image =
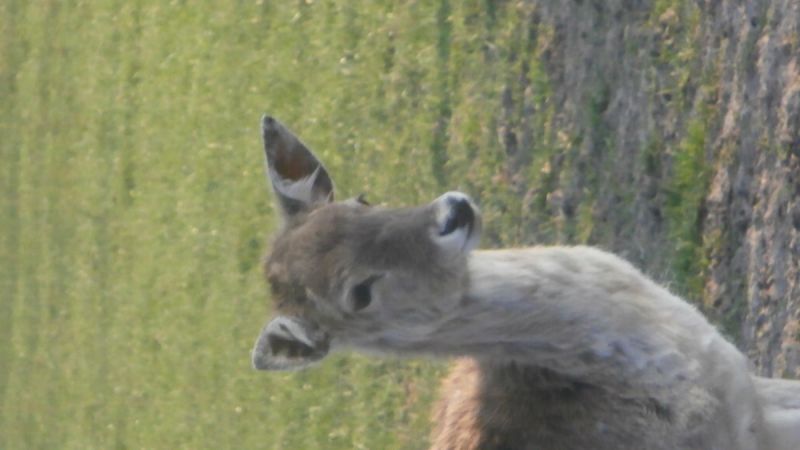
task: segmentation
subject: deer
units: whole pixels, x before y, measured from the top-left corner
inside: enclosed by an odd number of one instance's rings
[[[254,369],[272,371],[298,370],[314,365],[333,352],[349,348],[372,355],[453,359],[453,368],[442,384],[441,395],[435,408],[430,443],[432,449],[646,449],[791,450],[800,448],[800,381],[761,378],[750,372],[747,358],[693,306],[650,279],[623,258],[589,246],[538,246],[527,248],[477,250],[482,226],[480,210],[470,196],[457,191],[446,192],[428,204],[414,207],[390,208],[370,205],[362,196],[335,201],[333,179],[321,162],[297,136],[275,118],[264,116],[261,122],[267,175],[283,219],[263,266],[275,310],[256,340],[251,356]]]

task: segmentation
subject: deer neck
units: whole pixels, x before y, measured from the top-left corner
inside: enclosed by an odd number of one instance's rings
[[[576,346],[565,329],[571,322],[568,311],[569,305],[554,305],[552,299],[557,298],[559,289],[570,280],[550,277],[546,278],[536,265],[529,264],[524,255],[511,251],[483,251],[474,253],[469,262],[469,286],[459,306],[450,313],[431,336],[429,343],[434,351],[456,356],[471,356],[483,361],[513,362],[548,367],[548,361],[562,359],[564,351]]]
[[[673,304],[671,294],[652,283],[627,263],[611,255],[589,249],[539,249],[484,251],[474,252],[469,263],[469,286],[458,308],[454,309],[427,338],[420,350],[440,356],[470,356],[485,364],[516,365],[546,369],[562,375],[595,383],[622,386],[659,384],[665,379],[685,379],[693,376],[691,366],[671,342],[664,342],[666,330],[660,328],[656,303]],[[627,301],[632,297],[647,299],[626,310],[620,307],[622,297]]]

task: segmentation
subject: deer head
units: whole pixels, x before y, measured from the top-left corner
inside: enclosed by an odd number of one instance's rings
[[[272,117],[263,117],[262,128],[268,176],[285,221],[265,261],[265,274],[270,286],[275,315],[261,331],[252,353],[253,367],[262,370],[290,370],[302,368],[323,358],[333,349],[351,347],[367,350],[389,352],[424,344],[426,338],[449,313],[458,307],[468,284],[467,255],[478,243],[481,225],[479,211],[467,195],[450,191],[424,206],[394,209],[371,206],[361,197],[335,202],[332,178],[317,157],[286,127]]]

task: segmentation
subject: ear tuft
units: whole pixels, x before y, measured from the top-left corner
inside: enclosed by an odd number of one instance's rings
[[[282,316],[278,316],[268,323],[261,332],[252,351],[252,363],[254,368],[260,370],[296,370],[304,368],[324,358],[329,350],[330,343],[328,338],[306,322],[296,318]]]
[[[265,115],[262,119],[262,133],[269,178],[284,213],[289,216],[308,209],[314,204],[332,202],[334,189],[332,181],[326,169],[316,157],[295,135],[276,119]]]

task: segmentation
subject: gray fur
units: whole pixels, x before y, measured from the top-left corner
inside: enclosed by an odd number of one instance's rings
[[[323,165],[283,125],[265,119],[265,146],[270,164],[288,150],[302,157],[292,167],[306,170],[286,175],[271,165],[272,183],[285,212],[286,226],[279,232],[265,266],[277,312],[276,321],[292,327],[267,326],[253,349],[254,366],[266,369],[298,369],[323,357],[330,350],[352,348],[371,353],[460,359],[443,388],[432,439],[433,448],[664,449],[800,449],[800,383],[751,377],[745,357],[719,333],[694,307],[660,287],[628,263],[611,254],[590,247],[545,247],[469,252],[480,232],[480,214],[470,200],[471,211],[460,210],[458,227],[446,226],[461,193],[445,195],[422,207],[394,209],[373,208],[355,201],[334,203],[331,179],[316,188]],[[287,207],[285,179],[310,181],[314,188],[290,190],[307,193]],[[370,303],[357,311],[352,308],[355,287],[370,279]]]

